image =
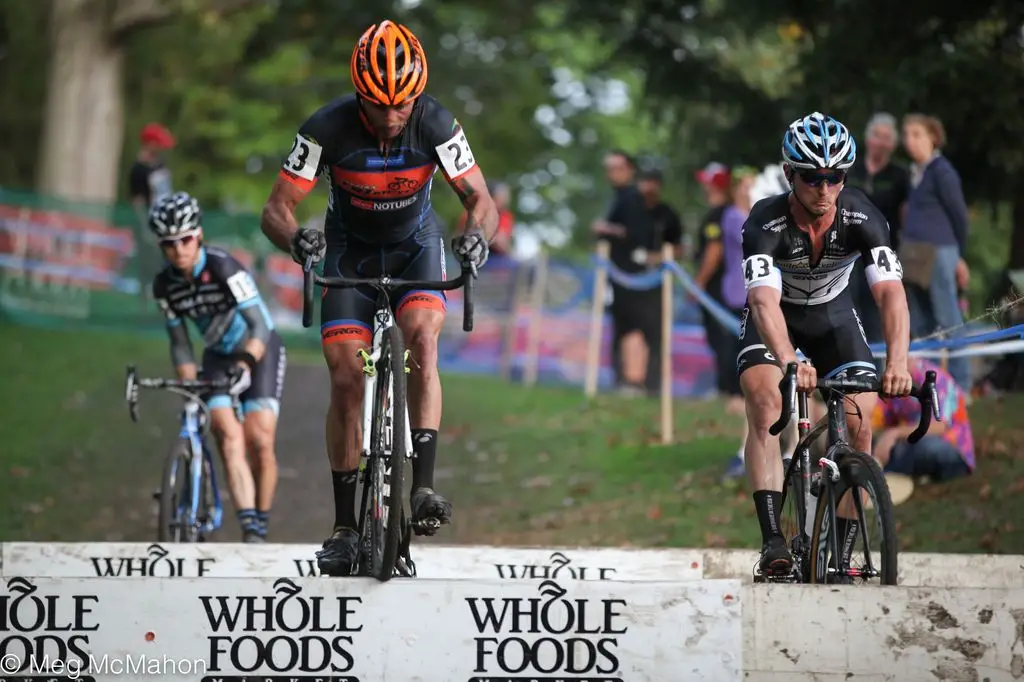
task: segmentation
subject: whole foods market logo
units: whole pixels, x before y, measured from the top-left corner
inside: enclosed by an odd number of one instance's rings
[[[8,578],[6,585],[8,594],[0,594],[0,661],[2,665],[1,677],[25,674],[38,675],[50,672],[44,677],[17,677],[22,682],[35,679],[54,681],[76,679],[88,682],[91,678],[81,674],[90,664],[90,634],[99,630],[99,620],[94,611],[99,599],[97,595],[77,594],[40,594],[37,586],[24,577]]]
[[[623,599],[591,599],[569,598],[566,590],[553,580],[543,580],[538,587],[539,596],[530,598],[466,598],[478,635],[474,640],[473,676],[467,682],[622,682],[618,652],[619,637],[628,631],[624,616],[629,607]]]
[[[573,580],[610,580],[617,569],[610,567],[596,567],[576,565],[572,565],[572,560],[563,553],[555,551],[551,554],[547,564],[494,564],[500,579],[529,579],[554,580],[567,578]]]
[[[97,577],[204,577],[216,561],[213,557],[198,557],[190,558],[172,556],[170,552],[160,545],[155,543],[148,546],[145,555],[121,557],[89,557]]]
[[[274,594],[259,596],[200,596],[211,632],[208,636],[209,656],[205,682],[238,682],[257,679],[261,682],[319,679],[335,682],[359,682],[359,678],[352,674],[354,639],[351,633],[361,632],[363,626],[358,620],[358,607],[363,600],[359,597],[303,595],[302,588],[289,579],[281,578],[273,583]],[[288,673],[276,677],[272,673]]]

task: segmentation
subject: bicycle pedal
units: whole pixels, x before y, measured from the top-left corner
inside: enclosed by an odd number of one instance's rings
[[[412,524],[413,533],[419,536],[426,535],[432,535],[438,531],[442,525],[439,519],[432,517],[427,518]]]

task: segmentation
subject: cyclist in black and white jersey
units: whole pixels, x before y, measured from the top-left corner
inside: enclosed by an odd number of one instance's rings
[[[760,568],[764,575],[790,575],[793,560],[779,526],[783,472],[778,440],[769,436],[769,427],[781,414],[780,367],[797,360],[796,347],[814,364],[800,363],[798,386],[801,391],[814,391],[819,371],[829,378],[848,376],[876,376],[876,368],[848,286],[855,260],[864,257],[868,282],[882,315],[888,362],[881,382],[885,394],[907,396],[913,384],[908,366],[909,316],[902,280],[902,267],[890,244],[888,226],[883,216],[860,190],[844,187],[846,174],[856,158],[856,144],[846,127],[835,119],[816,112],[792,122],[783,136],[782,157],[791,192],[763,199],[754,205],[743,227],[743,269],[748,301],[742,315],[737,363],[750,429],[744,452],[763,540]],[[856,450],[871,453],[871,429],[851,413],[848,424]],[[862,394],[855,397],[861,413],[870,419],[877,394]],[[840,536],[857,532],[856,521],[839,518]]]
[[[157,201],[150,212],[149,226],[155,234],[168,265],[153,280],[153,295],[165,316],[173,364],[179,379],[194,380],[199,372],[185,321],[190,320],[203,337],[202,373],[206,379],[232,378],[229,393],[207,397],[212,426],[223,460],[231,496],[237,512],[245,543],[264,541],[277,480],[277,470],[274,443],[286,367],[285,349],[250,273],[230,253],[202,244],[201,209],[196,199],[181,191]],[[233,406],[233,397],[239,398],[245,424],[240,423]],[[248,448],[253,461],[253,472],[245,455]]]

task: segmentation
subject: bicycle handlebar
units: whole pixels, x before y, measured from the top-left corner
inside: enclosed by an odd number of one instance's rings
[[[197,399],[196,392],[211,390],[226,390],[230,387],[232,382],[230,378],[226,378],[214,380],[181,380],[159,379],[138,379],[134,365],[127,365],[126,373],[125,398],[129,405],[129,413],[133,422],[138,422],[138,391],[140,387],[173,391]]]
[[[917,443],[929,430],[932,419],[942,421],[938,402],[935,371],[930,370],[926,372],[924,383],[920,387],[912,388],[910,395],[921,403],[921,415],[918,427],[908,437],[908,442]],[[774,436],[779,434],[789,423],[796,400],[797,386],[796,382],[798,365],[795,361],[787,365],[785,374],[779,385],[783,400],[782,412],[778,421],[770,427],[769,432]],[[881,392],[880,379],[851,378],[837,379],[818,378],[816,388],[824,390],[834,390],[844,394],[871,392]]]
[[[473,331],[473,280],[478,276],[475,267],[471,265],[463,265],[461,275],[454,280],[440,281],[399,279],[386,276],[370,278],[324,277],[315,273],[312,258],[307,258],[303,268],[303,302],[302,325],[308,328],[312,322],[314,291],[315,284],[328,288],[351,288],[359,286],[370,286],[378,290],[387,291],[405,287],[441,291],[449,291],[464,287],[463,321],[463,331],[468,332]]]

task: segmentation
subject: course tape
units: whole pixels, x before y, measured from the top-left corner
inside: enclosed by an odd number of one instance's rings
[[[1006,328],[948,339],[933,339],[913,341],[909,348],[912,354],[927,357],[959,357],[997,355],[1024,350],[1024,327],[1023,323]],[[591,257],[595,266],[604,268],[611,280],[623,288],[640,291],[653,289],[661,284],[662,274],[666,269],[674,274],[684,289],[698,301],[718,322],[735,334],[739,335],[740,321],[731,312],[723,307],[696,284],[691,276],[674,261],[667,262],[638,274],[625,273],[610,261],[596,256]],[[885,343],[876,343],[869,346],[875,357],[885,357]],[[992,343],[1016,338],[1018,341],[1001,344]],[[991,344],[979,348],[979,344]]]

